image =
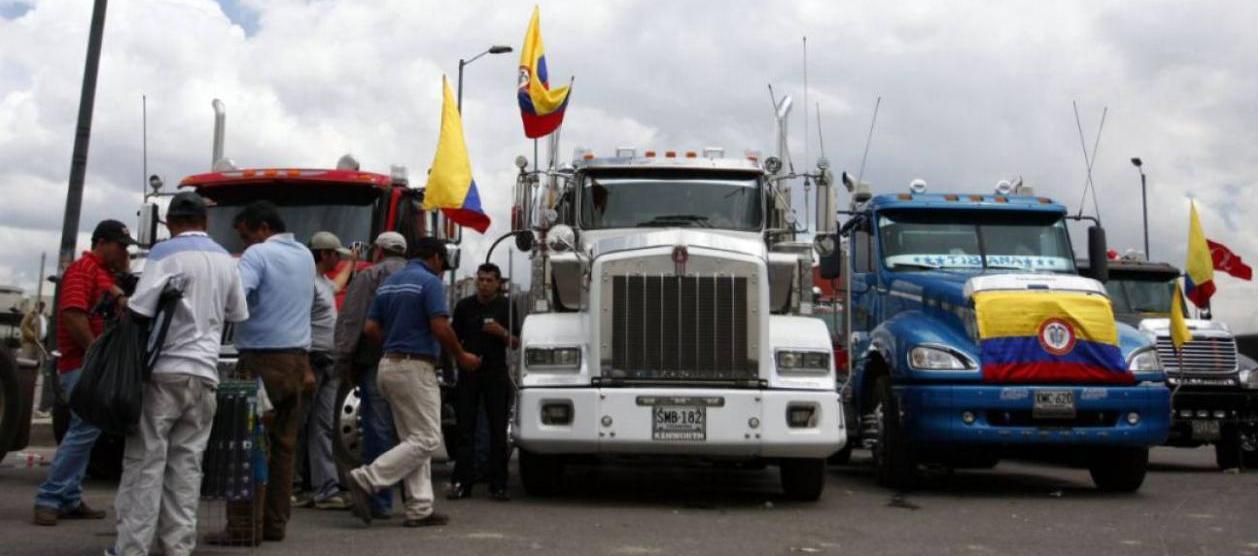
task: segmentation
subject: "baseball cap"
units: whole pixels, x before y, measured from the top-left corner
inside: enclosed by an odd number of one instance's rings
[[[193,192],[189,191],[184,191],[175,195],[168,206],[167,217],[192,217],[197,218],[207,216],[207,206],[204,200],[200,196]]]
[[[407,244],[405,239],[399,232],[387,231],[378,235],[375,241],[375,245],[382,250],[388,252],[401,254],[405,254],[407,248]]]
[[[116,220],[109,219],[99,222],[92,235],[91,241],[94,245],[97,241],[107,241],[116,242],[125,245],[135,245],[137,242],[131,237],[126,225]]]
[[[419,257],[423,257],[425,253],[436,253],[441,258],[444,267],[449,268],[449,257],[445,242],[439,239],[431,237],[420,237],[414,250]]]
[[[350,250],[344,247],[337,236],[330,232],[325,231],[315,232],[311,238],[309,245],[310,249],[315,250],[332,250],[337,252],[343,256],[348,256],[351,254]]]

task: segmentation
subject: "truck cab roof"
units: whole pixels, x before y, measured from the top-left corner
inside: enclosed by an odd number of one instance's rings
[[[937,193],[905,193],[881,194],[874,197],[867,203],[866,208],[876,210],[911,209],[983,210],[1005,210],[1045,212],[1065,214],[1066,210],[1064,206],[1057,203],[1046,197],[1022,195]]]
[[[269,168],[260,169],[241,169],[192,175],[182,179],[178,187],[208,188],[260,184],[273,184],[342,185],[364,186],[386,189],[394,184],[390,176],[377,173],[352,170],[325,169]]]

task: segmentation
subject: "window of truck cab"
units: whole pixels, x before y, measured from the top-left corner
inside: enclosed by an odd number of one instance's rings
[[[348,246],[355,242],[370,244],[374,239],[371,232],[381,217],[382,200],[385,196],[383,190],[369,185],[352,184],[266,183],[246,183],[198,188],[198,193],[212,201],[208,211],[208,234],[231,253],[241,253],[244,249],[233,225],[234,218],[249,203],[259,200],[267,200],[275,203],[289,233],[293,233],[295,240],[305,244],[316,231],[328,231],[337,235],[343,245]]]
[[[592,169],[580,174],[581,203],[580,222],[583,229],[599,229],[649,227],[691,227],[746,231],[760,231],[763,209],[763,182],[759,172],[674,169],[616,168],[612,169]]]
[[[1075,264],[1063,213],[1043,211],[933,209],[892,209],[878,212],[877,231],[882,262],[887,269],[895,271],[1006,271],[1076,273]]]

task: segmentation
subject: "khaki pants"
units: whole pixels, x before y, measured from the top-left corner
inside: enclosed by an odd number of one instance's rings
[[[267,431],[270,450],[268,457],[268,482],[264,495],[261,489],[255,492],[252,508],[249,501],[228,503],[228,530],[233,532],[250,531],[261,531],[263,538],[270,540],[282,540],[291,514],[291,499],[294,470],[294,456],[302,406],[304,377],[310,372],[308,355],[303,351],[265,352],[246,351],[240,354],[236,370],[249,378],[260,377],[274,409],[273,421]],[[248,521],[252,515],[253,523]]]
[[[381,361],[378,372],[378,386],[390,406],[400,443],[378,457],[372,464],[352,470],[351,477],[372,492],[380,491],[402,482],[409,496],[406,500],[405,518],[410,519],[423,519],[433,512],[433,488],[431,478],[431,458],[442,444],[440,391],[434,366],[428,362],[416,360],[391,360],[386,358]]]
[[[115,548],[118,555],[146,555],[157,533],[159,549],[169,556],[190,555],[196,544],[196,520],[202,476],[201,459],[207,445],[216,408],[215,387],[210,380],[186,374],[154,374],[144,388],[141,416],[137,432],[126,439],[123,473],[116,497],[117,537]]]

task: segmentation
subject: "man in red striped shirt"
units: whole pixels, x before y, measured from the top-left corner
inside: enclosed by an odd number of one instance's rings
[[[98,224],[92,236],[92,249],[66,268],[61,278],[57,316],[57,346],[61,353],[58,363],[59,378],[63,395],[68,398],[78,380],[86,350],[103,331],[106,315],[124,305],[123,292],[114,284],[114,273],[127,270],[129,265],[127,246],[135,244],[124,224],[115,220],[105,220]],[[69,427],[57,450],[46,481],[41,485],[35,502],[34,521],[37,525],[51,526],[57,524],[58,519],[103,519],[106,512],[90,509],[81,499],[81,484],[92,449],[100,431],[71,412]]]

